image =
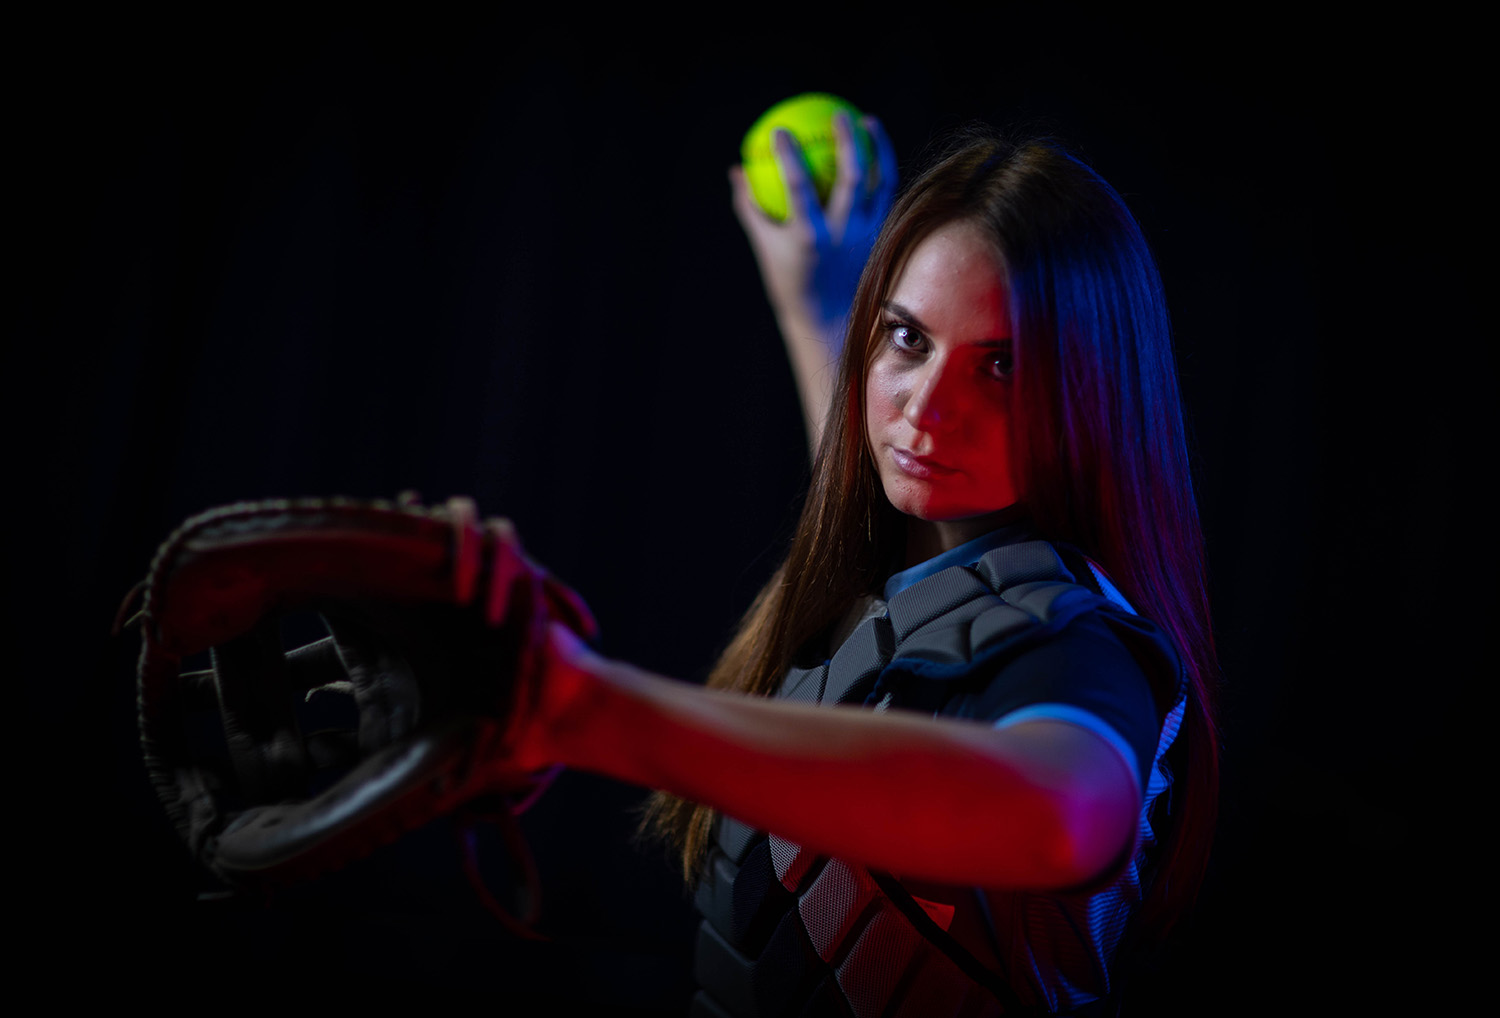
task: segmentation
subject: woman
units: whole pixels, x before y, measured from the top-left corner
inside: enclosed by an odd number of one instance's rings
[[[788,557],[751,609],[703,690],[594,656],[564,630],[553,628],[550,678],[521,752],[525,763],[563,763],[660,789],[648,821],[677,845],[705,918],[698,944],[696,1014],[901,1014],[1096,1013],[1115,1003],[1117,954],[1128,927],[1160,931],[1178,915],[1201,877],[1212,829],[1217,763],[1209,690],[1215,669],[1197,523],[1160,282],[1139,229],[1116,193],[1089,169],[1050,144],[969,140],[910,185],[885,222],[859,283],[808,499]],[[807,216],[814,210],[794,169],[787,172]],[[798,368],[805,401],[818,390]]]

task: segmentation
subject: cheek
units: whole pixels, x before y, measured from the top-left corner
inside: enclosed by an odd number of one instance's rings
[[[899,389],[892,372],[883,369],[878,361],[871,369],[865,387],[865,414],[868,425],[872,431],[878,425],[900,415],[901,402],[898,395]]]
[[[987,452],[989,460],[996,465],[995,475],[992,482],[994,486],[1010,494],[1012,499],[1018,496],[1013,450],[1013,419],[1009,412],[997,414],[994,428],[990,435]]]
[[[985,444],[988,455],[998,462],[1008,462],[1010,449],[1011,429],[1009,415],[991,408],[985,418]]]

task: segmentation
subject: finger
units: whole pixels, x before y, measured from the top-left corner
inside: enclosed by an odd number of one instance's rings
[[[870,138],[875,152],[876,178],[871,192],[874,206],[881,217],[893,202],[898,184],[898,164],[894,147],[879,120],[873,116],[865,116],[862,122]]]
[[[446,508],[454,533],[454,569],[455,601],[459,604],[468,604],[472,599],[478,582],[481,565],[482,535],[479,529],[476,504],[472,498],[461,496],[453,496],[447,501]]]
[[[840,177],[850,179],[857,183],[865,178],[870,161],[870,155],[863,135],[855,131],[853,119],[847,111],[841,110],[835,114],[833,122],[834,129],[838,170]]]
[[[837,174],[826,210],[826,216],[831,231],[836,237],[841,236],[855,201],[864,192],[867,157],[856,137],[852,120],[846,111],[839,111],[834,115],[833,122],[837,163]]]
[[[553,618],[564,623],[577,632],[586,640],[595,640],[598,635],[598,625],[586,603],[577,592],[549,576],[544,579],[544,585],[549,611]]]
[[[791,133],[779,128],[773,132],[773,152],[787,193],[789,221],[801,220],[816,224],[822,220],[822,209],[817,197],[815,189],[805,169],[805,164],[800,147]]]
[[[731,201],[736,217],[747,234],[754,236],[754,230],[764,221],[770,221],[766,215],[755,200],[751,191],[742,166],[731,166],[728,172],[731,188]]]
[[[506,519],[488,519],[485,527],[492,534],[493,542],[489,588],[486,593],[485,616],[487,624],[495,626],[503,622],[511,610],[514,589],[518,580],[529,572],[526,566],[513,525]]]
[[[778,232],[787,229],[789,224],[774,220],[756,200],[742,166],[734,166],[729,171],[732,190],[732,205],[736,216],[758,259],[762,259],[765,251],[776,243],[774,239]]]

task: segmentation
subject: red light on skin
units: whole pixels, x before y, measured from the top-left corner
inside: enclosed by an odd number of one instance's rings
[[[1010,458],[1012,343],[1004,268],[992,244],[978,227],[960,221],[941,228],[915,246],[884,303],[880,344],[866,379],[865,407],[867,432],[887,499],[904,515],[934,525],[910,544],[924,557],[954,547],[992,528],[991,516],[1019,500]]]

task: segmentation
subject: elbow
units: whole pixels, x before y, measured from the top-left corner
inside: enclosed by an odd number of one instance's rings
[[[1140,791],[1137,775],[1116,749],[1092,731],[1064,722],[1040,720],[1016,725],[997,733],[1005,739],[1005,749],[1022,782],[1017,822],[1033,836],[1027,839],[1033,852],[1025,884],[1033,890],[1056,891],[1090,885],[1110,877],[1134,847],[1140,809]]]
[[[1040,845],[1042,858],[1038,860],[1045,889],[1057,890],[1090,885],[1105,879],[1124,861],[1133,847],[1136,830],[1136,810],[1118,796],[1100,796],[1085,789],[1071,792],[1054,798],[1045,827],[1047,832]]]

